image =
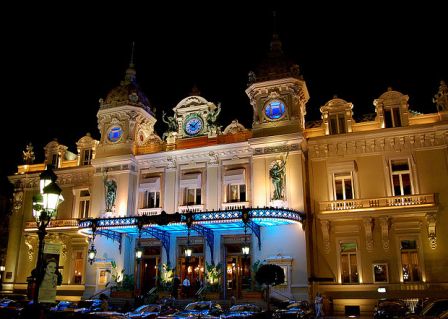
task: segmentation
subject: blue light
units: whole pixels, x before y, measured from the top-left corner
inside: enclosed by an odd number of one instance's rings
[[[276,101],[278,100],[270,102],[267,106],[266,105],[265,112],[266,116],[271,119],[278,119],[282,117],[284,115],[285,111],[285,105],[280,101]]]

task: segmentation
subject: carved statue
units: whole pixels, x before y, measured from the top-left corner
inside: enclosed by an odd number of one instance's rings
[[[247,85],[249,86],[256,82],[256,75],[253,71],[249,71],[248,76],[248,83]]]
[[[162,112],[162,121],[167,124],[168,124],[168,132],[177,132],[178,130],[178,124],[174,116],[169,116],[166,118],[165,119],[166,114],[163,110]]]
[[[110,179],[107,179],[107,177],[104,177],[105,195],[106,212],[112,212],[114,207],[115,203],[117,188],[117,184],[114,180]]]
[[[436,105],[438,113],[439,112],[444,111],[448,111],[448,87],[445,81],[441,81],[440,84],[438,93],[434,96],[433,101]]]
[[[35,155],[33,149],[34,148],[31,142],[26,146],[26,150],[21,152],[23,152],[23,160],[25,164],[31,164],[33,163],[35,159]]]
[[[272,200],[282,200],[284,196],[283,195],[284,186],[285,178],[286,162],[287,154],[285,158],[286,159],[278,160],[274,161],[271,165],[269,173],[274,187],[274,192]]]
[[[217,127],[216,121],[221,111],[221,105],[219,102],[218,105],[215,109],[210,111],[207,115],[206,119],[209,129],[216,129]]]

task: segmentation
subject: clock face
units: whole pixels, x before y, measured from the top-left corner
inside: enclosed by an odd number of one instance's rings
[[[264,111],[265,114],[269,119],[274,120],[280,119],[285,113],[285,107],[284,103],[278,100],[274,100],[267,104]]]
[[[191,115],[193,116],[187,117],[184,127],[184,130],[188,135],[193,136],[197,134],[202,130],[203,126],[203,119],[196,115]]]
[[[122,128],[119,126],[115,126],[110,129],[107,136],[109,141],[113,143],[117,142],[121,139],[123,132]]]

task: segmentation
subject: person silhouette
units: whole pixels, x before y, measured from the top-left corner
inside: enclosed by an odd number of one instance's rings
[[[324,316],[323,309],[323,298],[319,292],[317,292],[316,295],[314,302],[315,306],[315,317],[317,318],[322,317]]]

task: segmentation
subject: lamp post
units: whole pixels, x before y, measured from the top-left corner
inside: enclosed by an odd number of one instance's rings
[[[88,259],[90,266],[94,262],[96,255],[97,251],[95,248],[94,244],[96,228],[97,228],[96,221],[94,220],[92,220],[92,231],[91,246],[88,251]]]
[[[187,243],[186,248],[184,252],[186,260],[186,272],[188,275],[188,270],[189,266],[190,258],[192,255],[192,250],[190,246],[190,234],[191,228],[193,221],[193,216],[192,212],[188,212],[186,215],[187,236]]]
[[[242,247],[242,253],[244,258],[248,257],[250,252],[250,247],[248,243],[247,242],[247,227],[250,220],[250,216],[249,211],[248,209],[244,208],[242,212],[242,220],[244,224],[244,243]]]
[[[143,225],[143,223],[141,219],[138,222],[137,226],[138,228],[138,241],[135,254],[137,263],[138,264],[140,263],[142,256],[143,253],[141,245],[141,233]]]
[[[40,282],[44,274],[44,262],[43,258],[44,248],[44,239],[47,233],[46,228],[51,220],[55,218],[57,214],[57,206],[64,200],[61,194],[62,190],[56,183],[57,177],[49,166],[45,171],[40,174],[40,193],[33,196],[33,216],[35,217],[38,230],[37,232],[39,241],[37,260],[36,268],[33,269],[31,279],[34,286],[33,297],[34,304],[38,304]]]

